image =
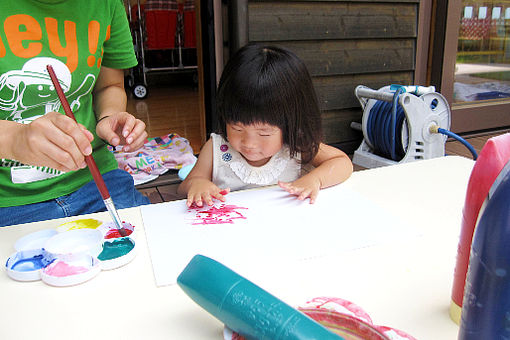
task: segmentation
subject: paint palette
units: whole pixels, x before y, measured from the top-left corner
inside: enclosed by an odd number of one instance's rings
[[[6,269],[8,276],[17,281],[33,281],[40,280],[52,286],[71,286],[85,282],[93,278],[102,270],[109,270],[118,268],[132,261],[136,255],[135,244],[133,237],[134,227],[128,223],[122,222],[128,236],[122,237],[112,223],[105,223],[92,219],[84,219],[65,223],[54,229],[43,230],[29,234],[17,240],[14,246],[16,252],[9,257],[6,263]]]

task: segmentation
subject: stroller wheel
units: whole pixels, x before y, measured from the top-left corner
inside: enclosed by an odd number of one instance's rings
[[[140,85],[135,85],[133,88],[133,92],[134,96],[138,99],[143,99],[146,97],[147,97],[148,92],[146,86],[144,85],[138,84]]]

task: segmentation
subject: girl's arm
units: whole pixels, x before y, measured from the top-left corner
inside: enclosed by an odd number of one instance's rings
[[[321,143],[317,154],[311,163],[315,168],[308,174],[313,174],[313,176],[317,176],[321,184],[320,189],[335,185],[341,183],[350,177],[353,171],[353,166],[351,161],[345,153],[339,149],[323,143]]]
[[[213,205],[213,198],[217,199],[223,202],[225,201],[225,195],[230,191],[229,188],[223,190],[219,188],[212,182],[213,160],[213,146],[212,139],[209,139],[201,149],[197,162],[186,178],[179,186],[177,190],[179,194],[187,194],[187,206],[189,207],[194,203],[199,207],[203,206],[203,200],[209,205]]]
[[[303,200],[309,197],[310,203],[314,203],[320,189],[338,184],[349,178],[353,170],[353,166],[348,156],[342,151],[334,147],[321,143],[317,154],[311,163],[315,168],[307,174],[292,183],[279,182],[280,187],[292,194],[298,196],[298,199]]]

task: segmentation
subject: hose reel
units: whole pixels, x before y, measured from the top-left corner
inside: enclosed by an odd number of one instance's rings
[[[451,113],[446,99],[440,94],[436,92],[434,87],[411,86],[387,86],[374,90],[360,84],[355,90],[355,94],[359,101],[363,110],[362,129],[364,138],[360,146],[354,153],[353,163],[366,168],[371,168],[444,156],[447,137],[436,130],[449,130]]]

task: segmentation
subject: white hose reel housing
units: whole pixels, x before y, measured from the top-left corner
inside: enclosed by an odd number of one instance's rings
[[[353,163],[365,168],[372,168],[438,157],[444,156],[447,136],[437,133],[429,132],[432,125],[446,130],[450,130],[450,108],[445,98],[437,92],[430,92],[417,96],[411,93],[402,93],[399,97],[399,103],[403,108],[405,117],[401,132],[396,130],[396,134],[401,133],[405,156],[399,161],[385,158],[375,154],[375,149],[368,138],[367,123],[370,112],[377,100],[392,102],[394,91],[390,91],[390,86],[383,87],[378,90],[374,90],[360,84],[355,90],[355,94],[359,101],[363,110],[362,127],[364,138],[361,144],[354,154]],[[405,88],[414,88],[429,89],[422,87],[409,86]]]

